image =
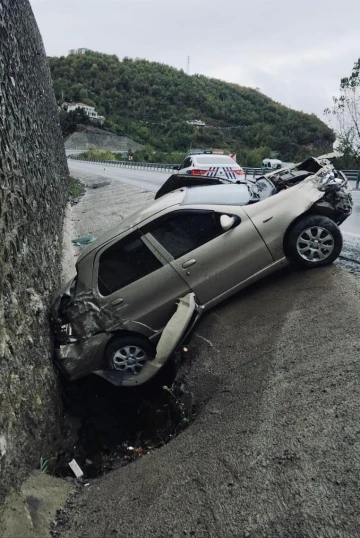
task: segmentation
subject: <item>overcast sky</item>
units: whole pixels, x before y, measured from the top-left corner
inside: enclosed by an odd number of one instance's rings
[[[262,92],[287,106],[322,116],[323,109],[331,104],[331,96],[337,92],[341,78],[350,74],[353,64],[360,56],[360,0],[304,0],[295,3],[290,0],[222,0],[100,0],[30,0],[49,56],[66,55],[71,48],[85,47],[93,50],[123,57],[142,58],[163,63],[186,70],[188,56],[190,56],[190,74],[198,73],[247,86],[258,87]]]

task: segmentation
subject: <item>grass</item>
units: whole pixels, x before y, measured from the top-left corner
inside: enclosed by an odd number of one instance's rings
[[[82,183],[77,179],[70,176],[70,180],[69,195],[70,202],[79,197],[84,191],[84,187]]]

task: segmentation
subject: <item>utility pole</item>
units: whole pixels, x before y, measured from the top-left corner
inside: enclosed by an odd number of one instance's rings
[[[190,75],[190,56],[187,56],[187,75]]]

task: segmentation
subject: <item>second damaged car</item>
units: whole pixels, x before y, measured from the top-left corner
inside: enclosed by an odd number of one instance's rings
[[[188,175],[184,187],[178,179],[164,186],[154,202],[104,234],[95,241],[81,254],[76,265],[77,275],[58,295],[53,306],[57,361],[60,368],[71,380],[95,373],[117,385],[134,386],[145,382],[155,375],[185,338],[201,314],[238,291],[290,263],[306,268],[318,267],[332,263],[340,254],[342,247],[342,236],[338,226],[351,214],[352,201],[346,178],[341,172],[336,172],[328,160],[312,158],[289,169],[265,176],[256,181],[238,184],[209,180],[209,184],[190,186]]]

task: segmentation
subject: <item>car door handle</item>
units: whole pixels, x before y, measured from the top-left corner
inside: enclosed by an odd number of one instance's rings
[[[119,299],[115,299],[111,304],[111,306],[116,306],[124,302],[124,299],[122,298],[117,298]]]
[[[190,259],[183,263],[182,267],[183,269],[187,269],[197,263],[197,260],[193,259]]]

